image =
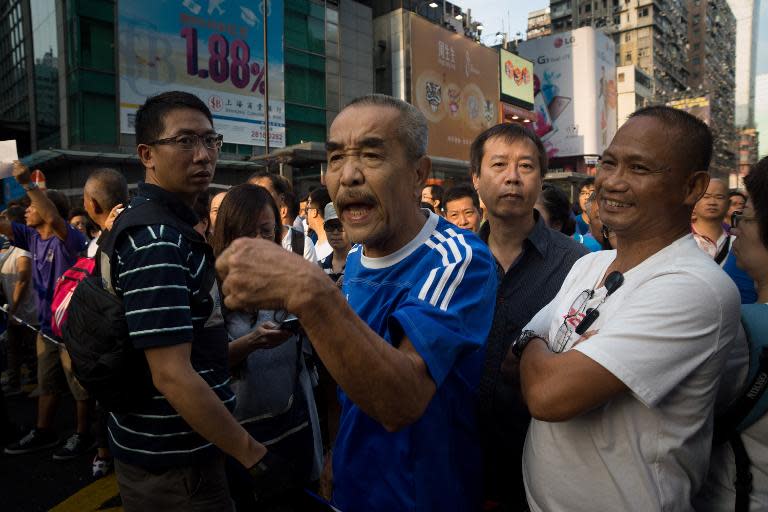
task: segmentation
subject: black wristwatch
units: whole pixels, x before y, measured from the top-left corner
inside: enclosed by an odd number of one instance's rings
[[[521,358],[524,350],[530,341],[534,338],[540,337],[537,333],[531,330],[523,330],[516,340],[514,340],[510,347],[510,351],[519,359]]]

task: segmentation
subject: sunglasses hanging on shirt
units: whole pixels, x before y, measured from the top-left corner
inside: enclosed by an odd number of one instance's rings
[[[598,308],[607,300],[607,298],[611,295],[623,284],[624,280],[623,274],[618,271],[614,271],[607,276],[604,285],[607,292],[605,296],[596,307],[587,309],[586,314],[576,327],[574,332],[579,335],[583,335],[596,320],[599,316]]]

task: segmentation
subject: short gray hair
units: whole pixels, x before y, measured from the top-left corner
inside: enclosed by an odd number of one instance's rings
[[[345,108],[356,106],[380,106],[396,109],[400,114],[401,120],[398,127],[398,136],[401,143],[405,146],[406,154],[409,158],[415,161],[427,154],[428,136],[428,129],[426,117],[414,106],[394,97],[382,94],[371,94],[355,98]]]

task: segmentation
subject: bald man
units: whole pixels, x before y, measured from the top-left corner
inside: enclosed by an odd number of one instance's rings
[[[128,189],[126,180],[122,173],[110,168],[102,168],[91,173],[86,181],[83,192],[83,206],[91,219],[103,230],[108,229],[107,221],[113,209],[117,207],[127,205],[128,201]],[[88,246],[87,255],[92,258],[96,254],[98,237],[95,237]]]
[[[708,254],[720,265],[724,265],[730,247],[730,241],[723,224],[729,207],[728,187],[721,179],[711,179],[706,191],[696,204],[693,214],[692,232],[699,247]]]

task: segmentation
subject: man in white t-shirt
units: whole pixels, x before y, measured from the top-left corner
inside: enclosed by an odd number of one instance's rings
[[[9,315],[7,331],[8,357],[8,380],[5,392],[6,396],[21,393],[21,363],[27,363],[28,369],[32,374],[36,369],[35,345],[36,333],[31,327],[39,326],[37,315],[37,302],[32,285],[32,263],[31,254],[23,249],[10,245],[0,250],[0,290],[7,305]],[[12,317],[18,318],[28,325],[23,325]],[[2,240],[7,243],[6,239]]]
[[[527,434],[523,465],[528,501],[532,511],[690,510],[692,496],[700,488],[706,473],[711,445],[713,410],[724,365],[739,330],[739,294],[731,281],[706,254],[699,250],[689,230],[692,208],[707,188],[713,137],[705,124],[689,114],[666,107],[649,107],[632,114],[603,154],[596,179],[596,192],[601,220],[616,234],[617,251],[604,251],[585,256],[575,264],[554,300],[535,316],[512,346],[508,358],[520,357],[522,391],[534,419]]]

